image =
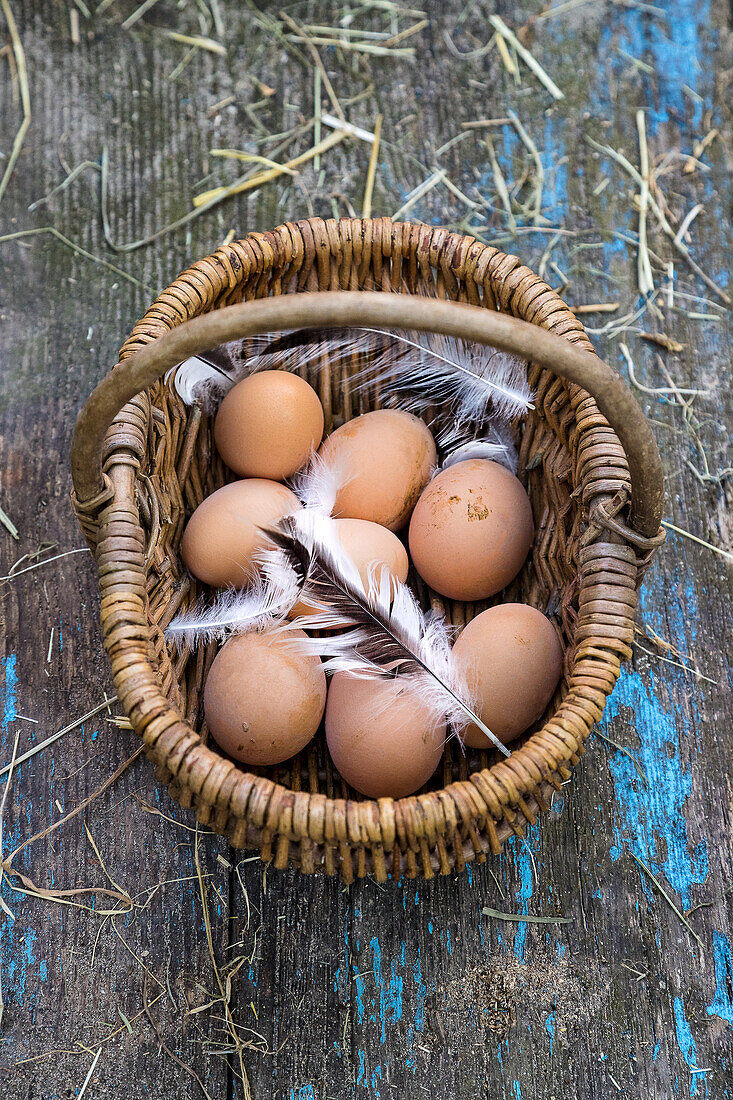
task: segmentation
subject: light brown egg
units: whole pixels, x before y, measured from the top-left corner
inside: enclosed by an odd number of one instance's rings
[[[192,515],[184,531],[181,546],[182,557],[190,572],[210,585],[221,587],[229,585],[241,587],[255,575],[253,556],[268,543],[259,528],[272,525],[288,513],[298,510],[301,506],[296,496],[285,486],[272,481],[252,478],[227,484],[206,498]]]
[[[491,461],[474,459],[460,462],[438,473],[423,492],[412,515],[409,534],[410,551],[416,569],[425,582],[436,592],[455,600],[474,601],[489,597],[504,588],[519,572],[530,548],[533,536],[532,510],[528,496],[518,479],[504,467]]]
[[[409,564],[408,555],[402,543],[393,532],[378,524],[358,519],[336,519],[334,526],[341,545],[356,566],[365,588],[368,592],[370,567],[377,563],[383,564],[396,579],[403,582],[407,579]],[[299,600],[290,613],[289,618],[295,618],[299,615],[318,613],[319,609]]]
[[[233,758],[249,765],[263,765],[279,763],[293,756],[310,741],[318,729],[325,708],[327,689],[323,667],[318,657],[299,654],[292,648],[293,644],[308,639],[303,631],[293,630],[286,635],[271,632],[253,633],[235,636],[224,645],[213,662],[204,689],[204,710],[209,729],[220,747]]]
[[[399,679],[357,676],[346,671],[333,676],[329,690],[325,722],[328,747],[335,766],[344,780],[359,792],[370,797],[404,797],[419,789],[430,777],[441,759],[446,733],[445,722],[437,719],[414,690],[405,686]]]
[[[225,463],[239,476],[284,480],[305,465],[312,451],[321,444],[324,426],[324,413],[318,396],[309,384],[297,375],[285,371],[270,370],[256,373],[239,382],[225,397],[216,416],[214,434],[216,446]]]
[[[327,462],[335,462],[343,466],[345,480],[337,496],[334,516],[368,520],[378,523],[392,531],[398,531],[406,524],[422,490],[427,483],[436,461],[436,449],[432,435],[424,423],[412,414],[396,410],[384,409],[364,414],[342,425],[323,442],[320,453]]]
[[[538,610],[525,604],[508,603],[495,606],[481,613],[466,626],[453,647],[453,653],[459,670],[463,672],[476,704],[476,714],[505,745],[525,732],[542,714],[553,696],[561,675],[563,656],[560,640],[550,621]],[[464,736],[466,744],[475,748],[486,748],[489,744],[486,736],[474,725],[468,728]]]

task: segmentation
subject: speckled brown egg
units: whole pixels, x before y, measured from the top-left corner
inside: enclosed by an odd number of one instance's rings
[[[318,396],[309,384],[297,375],[284,371],[270,370],[256,373],[239,382],[225,397],[216,416],[214,434],[216,446],[225,463],[240,476],[283,480],[304,466],[313,450],[321,444],[324,427],[324,413]]]
[[[449,598],[464,601],[476,601],[497,593],[517,575],[527,556],[533,537],[533,519],[529,498],[519,480],[503,466],[491,461],[476,459],[460,462],[443,470],[434,477],[421,496],[412,515],[409,533],[410,552],[416,569],[425,582],[435,591]]]
[[[326,701],[326,679],[319,657],[300,654],[293,647],[308,638],[302,630],[292,630],[285,634],[273,632],[252,633],[233,637],[221,649],[214,661],[206,681],[204,693],[204,711],[209,728],[218,745],[234,759],[250,765],[265,765],[279,763],[292,757],[310,741],[319,727]]]
[[[347,422],[325,439],[320,452],[326,462],[335,462],[344,471],[344,482],[337,495],[333,516],[369,520],[395,531],[404,527],[422,491],[429,479],[436,460],[436,449],[432,435],[424,423],[412,414],[397,410],[383,409],[365,414]]]
[[[335,766],[343,778],[356,790],[369,797],[404,797],[418,790],[431,776],[441,759],[446,732],[445,722],[437,719],[420,697],[418,692],[397,679],[354,675],[341,671],[333,677],[329,690],[325,722],[328,747]]]
[[[563,653],[559,638],[552,624],[541,612],[530,606],[516,603],[505,603],[486,610],[468,624],[455,643],[453,651],[458,669],[462,672],[474,697],[477,715],[502,742],[509,743],[524,732],[541,716],[555,692],[562,670]],[[475,748],[486,748],[489,744],[487,737],[474,724],[465,733],[465,744]]]
[[[184,531],[181,546],[182,557],[190,572],[203,581],[217,587],[231,586],[240,587],[253,578],[255,572],[254,554],[268,544],[259,528],[271,526],[285,515],[301,508],[298,498],[285,486],[273,481],[252,478],[227,484],[206,498],[192,515]]]
[[[369,591],[370,569],[375,566],[384,565],[395,578],[402,582],[406,581],[409,568],[409,559],[404,546],[397,536],[386,528],[366,520],[352,519],[338,519],[333,521],[335,531],[341,545],[356,566],[365,589]],[[290,613],[290,618],[315,613],[321,610],[301,601],[297,603]]]

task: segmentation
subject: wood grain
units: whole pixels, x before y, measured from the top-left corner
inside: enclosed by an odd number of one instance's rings
[[[230,1006],[241,1030],[252,1096],[302,1100],[364,1096],[485,1098],[730,1097],[733,1044],[730,738],[731,567],[723,557],[672,534],[645,582],[640,620],[696,661],[711,684],[639,650],[610,701],[599,732],[628,749],[640,766],[599,736],[545,819],[497,860],[446,880],[352,885],[270,871],[203,833],[199,846],[217,965],[236,959]],[[118,246],[150,234],[190,210],[193,194],[235,178],[242,168],[209,156],[210,148],[246,147],[271,156],[273,145],[249,143],[311,117],[313,69],[261,22],[277,12],[219,0],[227,57],[198,49],[176,80],[170,77],[187,49],[161,35],[160,28],[218,36],[196,16],[204,7],[161,0],[129,31],[120,25],[137,4],[118,0],[102,16],[80,19],[80,43],[72,44],[67,5],[53,0],[11,0],[29,68],[32,123],[0,211],[0,234],[50,227],[143,285],[74,252],[48,233],[1,243],[0,504],[20,530],[18,543],[0,529],[1,571],[46,540],[63,552],[84,545],[69,506],[68,448],[75,414],[151,297],[194,258],[210,253],[232,228],[238,235],[305,214],[359,213],[370,151],[367,143],[341,143],[302,173],[230,200],[141,249],[115,253],[102,237],[98,170],[88,169],[34,212],[27,207],[62,182],[68,170],[109,150],[109,223]],[[652,165],[718,129],[693,174],[678,155],[658,181],[676,218],[702,202],[688,247],[709,276],[725,289],[731,252],[731,10],[723,0],[675,0],[664,19],[633,5],[586,3],[541,20],[539,4],[429,2],[426,27],[408,40],[415,58],[380,58],[320,47],[347,119],[370,130],[379,112],[384,118],[372,213],[393,214],[437,166],[469,197],[488,197],[483,234],[546,275],[572,305],[620,301],[619,313],[583,315],[591,332],[637,307],[634,184],[584,139],[587,135],[638,162],[636,110],[643,107]],[[149,765],[141,759],[82,815],[106,866],[101,867],[79,816],[20,855],[16,866],[41,886],[107,886],[106,872],[132,895],[171,879],[130,915],[110,919],[2,889],[16,920],[4,920],[0,950],[4,1005],[0,1096],[51,1099],[76,1096],[101,1044],[86,1097],[201,1097],[200,1085],[163,1051],[142,1013],[143,963],[165,989],[151,1011],[167,1046],[198,1073],[211,1096],[242,1096],[235,1066],[222,1060],[222,1004],[189,1014],[217,995],[194,864],[192,819],[157,788]],[[9,762],[17,732],[21,752],[101,702],[112,688],[99,637],[96,580],[84,552],[0,584],[4,654],[2,762]],[[601,357],[626,372],[618,342],[626,341],[644,385],[667,386],[653,348],[635,330],[666,332],[685,347],[662,356],[677,385],[710,391],[695,402],[699,436],[714,472],[729,465],[731,327],[709,290],[675,257],[675,295],[618,336],[592,332]],[[104,712],[16,769],[6,811],[4,852],[66,813],[97,788],[136,745]],[[643,396],[663,453],[671,522],[731,551],[730,484],[698,481],[701,454],[669,396]],[[466,122],[504,117],[514,109],[543,157],[545,231],[508,236],[482,128],[435,156]],[[556,105],[526,68],[517,86],[489,41],[492,11],[513,27],[566,96]],[[444,186],[435,186],[408,215],[443,224],[465,224],[471,210]],[[510,189],[532,161],[511,125],[488,130]],[[0,150],[7,156],[21,117],[6,53],[1,58]],[[344,10],[332,3],[293,6],[297,21],[335,25]],[[397,33],[411,22],[374,8],[357,25]],[[630,853],[650,868],[703,942],[701,949]],[[569,924],[511,922],[481,915],[484,905],[505,913],[570,918]],[[666,260],[675,255],[651,219],[650,248]],[[147,978],[151,1001],[164,990]],[[577,235],[553,238],[553,225]]]

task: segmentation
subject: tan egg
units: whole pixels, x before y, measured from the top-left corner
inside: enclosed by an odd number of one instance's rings
[[[214,661],[206,681],[204,693],[204,711],[209,728],[218,745],[234,759],[250,765],[265,765],[279,763],[293,756],[310,741],[318,729],[325,708],[327,689],[323,667],[318,657],[298,653],[292,646],[308,638],[302,630],[292,630],[285,635],[275,632],[250,633],[233,637],[221,649]]]
[[[335,766],[344,780],[361,793],[373,798],[387,797],[400,798],[415,792],[431,777],[441,758],[446,734],[445,721],[437,719],[415,690],[404,685],[399,679],[361,676],[339,671],[332,679],[329,690],[325,722],[328,747]]]
[[[214,434],[216,446],[225,463],[239,476],[284,480],[306,465],[310,455],[321,443],[324,427],[324,414],[319,398],[310,385],[297,375],[278,370],[257,372],[238,383],[225,397],[216,416]]]
[[[533,519],[529,498],[519,480],[503,466],[491,461],[474,459],[460,462],[443,470],[434,477],[421,496],[412,515],[409,534],[410,552],[417,572],[433,590],[449,598],[464,601],[482,600],[500,591],[517,575],[527,557],[533,537]]]
[[[409,561],[407,553],[402,543],[393,532],[378,524],[369,521],[356,519],[338,519],[333,522],[340,544],[356,566],[365,588],[369,590],[370,568],[377,564],[383,564],[396,579],[402,582],[406,581],[409,568]],[[318,613],[321,609],[313,607],[304,602],[298,602],[291,611],[289,617]]]
[[[273,525],[285,515],[302,507],[296,496],[286,486],[265,479],[248,479],[227,484],[206,498],[192,515],[184,531],[181,546],[182,557],[190,572],[203,581],[217,587],[231,586],[240,587],[252,579],[256,571],[253,562],[255,553],[269,544],[260,529]]]
[[[559,638],[552,624],[539,610],[524,604],[508,603],[495,606],[481,613],[466,626],[453,647],[456,664],[465,677],[474,700],[476,713],[494,734],[506,745],[527,730],[543,713],[554,693],[562,673],[563,653]],[[490,746],[486,736],[474,725],[469,727],[464,736],[466,744],[476,749]]]
[[[320,452],[327,463],[337,462],[344,470],[344,483],[337,495],[333,516],[368,520],[378,523],[392,531],[398,531],[406,524],[422,490],[428,481],[436,461],[436,449],[432,435],[424,423],[413,415],[402,411],[385,409],[368,413],[347,422],[325,439]]]

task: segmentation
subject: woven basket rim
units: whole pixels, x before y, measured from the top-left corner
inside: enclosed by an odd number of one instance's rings
[[[147,551],[135,493],[149,428],[142,394],[119,414],[108,434],[105,465],[106,491],[99,500],[75,506],[86,535],[93,541],[100,574],[105,645],[112,660],[119,697],[147,752],[184,802],[195,803],[201,817],[248,847],[253,834],[264,858],[287,864],[291,845],[330,847],[344,877],[345,848],[361,857],[362,866],[382,878],[388,873],[387,855],[396,848],[411,853],[425,875],[499,850],[503,839],[530,823],[584,752],[584,744],[615,683],[621,660],[629,658],[636,588],[649,556],[641,562],[633,546],[600,526],[587,528],[578,563],[591,571],[611,556],[625,592],[634,593],[626,616],[614,610],[618,624],[602,622],[603,609],[593,610],[589,622],[601,624],[602,645],[588,628],[577,632],[566,694],[549,720],[509,757],[442,788],[401,799],[347,800],[290,788],[233,763],[205,744],[168,698],[146,651],[147,639],[137,638],[127,663],[120,663],[121,628],[118,620],[108,629],[110,609],[124,605],[128,632],[133,634],[141,597],[134,572]],[[352,269],[356,254],[372,289],[399,291],[386,270],[405,257],[438,272],[446,287],[468,280],[483,288],[483,302],[544,326],[589,350],[593,350],[584,328],[556,293],[516,258],[464,235],[415,223],[391,223],[389,219],[326,221],[314,218],[249,235],[196,262],[158,296],[123,344],[121,361],[162,332],[227,300],[255,272],[261,275],[255,296],[273,291],[273,272],[286,270],[294,276],[294,289],[329,289],[347,252]],[[571,401],[579,433],[601,426],[608,453],[598,456],[603,467],[618,465],[618,477],[606,493],[594,490],[607,515],[623,517],[628,498],[624,449],[588,394],[574,386]],[[119,513],[125,513],[126,536],[138,545],[120,554]],[[593,435],[587,435],[586,463],[595,461]],[[308,871],[316,856],[300,853],[301,866]],[[455,848],[451,862],[445,846],[449,839]]]

